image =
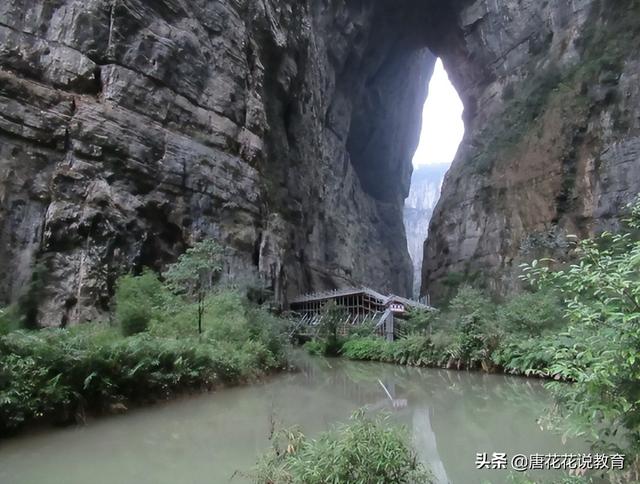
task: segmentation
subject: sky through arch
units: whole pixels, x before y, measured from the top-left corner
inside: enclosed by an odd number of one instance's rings
[[[437,59],[433,75],[430,81],[428,96],[424,106],[421,135],[419,144],[413,158],[414,167],[433,164],[450,163],[453,159],[464,134],[464,125],[462,119],[463,105],[456,90],[450,81],[441,59]]]

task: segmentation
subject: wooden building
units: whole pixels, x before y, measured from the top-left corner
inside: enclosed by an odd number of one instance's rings
[[[396,326],[394,322],[396,318],[403,318],[409,308],[433,309],[425,304],[395,295],[384,295],[370,288],[361,287],[359,288],[350,288],[306,294],[293,299],[290,303],[290,310],[299,317],[298,330],[304,334],[312,334],[326,315],[325,305],[331,302],[343,310],[344,318],[339,328],[342,333],[347,333],[350,327],[357,326],[367,323],[374,323],[374,332],[390,340],[394,339]]]

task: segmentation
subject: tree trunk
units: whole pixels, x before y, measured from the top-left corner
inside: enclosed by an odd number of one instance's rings
[[[202,286],[199,282],[198,287],[198,332],[200,336],[202,333],[202,318],[204,310],[203,300],[204,301]]]

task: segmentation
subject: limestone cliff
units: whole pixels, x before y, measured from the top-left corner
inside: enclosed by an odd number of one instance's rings
[[[108,310],[115,280],[120,273],[148,266],[159,270],[199,237],[216,237],[227,249],[227,278],[260,278],[273,287],[280,300],[302,291],[359,283],[402,294],[410,292],[410,267],[402,221],[403,200],[408,194],[412,153],[418,141],[420,112],[434,58],[425,45],[409,2],[198,0],[187,2],[175,0],[6,0],[0,7],[0,304],[14,302],[25,290],[33,290],[40,325],[64,325],[98,318]]]
[[[423,244],[427,237],[429,224],[433,211],[439,198],[444,175],[451,165],[447,163],[432,165],[426,165],[415,168],[412,175],[410,193],[405,201],[404,214],[404,222],[407,240],[407,244],[413,267],[413,296],[418,298],[420,290],[423,253]]]
[[[494,293],[505,294],[518,288],[519,264],[544,255],[565,260],[568,233],[584,237],[617,224],[620,211],[640,190],[640,60],[637,55],[640,44],[640,2],[634,0],[612,1],[597,0],[559,1],[477,1],[459,11],[458,34],[464,39],[458,56],[445,56],[445,62],[466,102],[466,136],[443,186],[442,195],[431,222],[425,250],[422,292],[431,294],[436,302],[447,297],[463,280],[484,286]]]
[[[116,276],[146,266],[161,269],[197,238],[216,237],[227,249],[227,279],[262,278],[282,300],[302,291],[360,284],[407,295],[411,280],[402,213],[427,85],[435,55],[442,57],[466,107],[467,137],[444,186],[444,196],[435,213],[424,268],[424,289],[437,293],[448,275],[482,270],[496,290],[511,287],[513,269],[528,247],[561,247],[564,231],[588,231],[611,220],[614,212],[638,187],[638,117],[637,2],[494,0],[259,0],[4,0],[0,10],[0,305],[12,302],[27,290],[40,325],[63,325],[99,318],[108,310]]]

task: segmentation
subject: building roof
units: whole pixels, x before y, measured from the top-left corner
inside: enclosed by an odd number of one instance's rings
[[[355,287],[316,292],[305,294],[292,299],[289,304],[297,304],[306,302],[327,300],[342,297],[363,294],[368,296],[372,299],[376,300],[380,305],[387,306],[393,302],[400,303],[406,306],[425,309],[434,309],[429,306],[420,302],[403,297],[391,294],[386,296],[368,287]]]

